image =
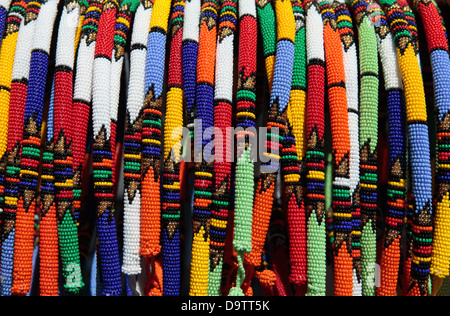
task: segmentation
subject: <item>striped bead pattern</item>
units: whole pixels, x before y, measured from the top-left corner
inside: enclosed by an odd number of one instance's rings
[[[214,127],[222,136],[222,140],[220,143],[220,137],[214,139],[215,153],[215,160],[213,164],[214,175],[213,202],[211,213],[210,240],[210,267],[208,285],[208,295],[214,295],[218,296],[221,294],[222,270],[225,248],[228,217],[230,206],[231,175],[232,171],[231,156],[231,136],[230,129],[232,125],[233,84],[234,68],[234,40],[238,17],[237,0],[222,0],[220,4],[220,13],[218,19],[216,63],[214,102]]]
[[[399,269],[401,257],[401,245],[406,205],[406,126],[406,114],[403,84],[396,52],[395,44],[392,37],[385,14],[379,5],[370,1],[370,16],[375,27],[378,43],[378,49],[382,67],[387,96],[388,118],[389,172],[386,206],[385,237],[382,250],[380,266],[380,286],[377,290],[377,296],[395,296],[397,292],[397,285],[399,278]]]
[[[14,258],[13,286],[11,292],[16,295],[25,295],[31,288],[34,240],[34,218],[36,211],[36,200],[38,187],[39,169],[41,154],[41,131],[45,92],[48,71],[49,53],[54,23],[57,12],[57,0],[50,0],[42,4],[36,23],[30,62],[29,78],[25,106],[23,125],[23,138],[21,151],[19,193],[17,208],[16,231]]]
[[[172,12],[170,20],[170,28],[171,38],[168,77],[168,83],[166,111],[166,119],[164,129],[164,158],[162,204],[161,214],[162,226],[163,283],[163,296],[173,296],[180,295],[181,291],[181,252],[180,245],[181,241],[180,236],[181,205],[182,201],[181,197],[182,189],[181,184],[182,176],[181,172],[184,161],[182,158],[182,147],[181,140],[183,136],[180,129],[184,126],[183,99],[182,54],[185,1],[174,0]]]
[[[425,98],[422,78],[418,61],[414,49],[413,40],[404,11],[398,3],[390,0],[382,0],[380,2],[386,14],[396,45],[400,68],[404,82],[405,92],[407,127],[409,139],[409,160],[411,167],[413,204],[413,217],[412,234],[413,240],[411,269],[408,287],[406,293],[412,296],[427,296],[431,259],[432,229],[431,223],[432,211],[432,192],[430,156],[430,148],[428,132]]]
[[[324,146],[325,116],[324,110],[325,98],[325,60],[323,30],[323,25],[317,1],[307,0],[303,3],[306,13],[307,81],[306,130],[307,146],[305,160],[306,187],[305,208],[307,215],[307,277],[308,283],[307,296],[326,296],[326,250],[325,203],[325,151]]]
[[[145,88],[144,83],[145,73],[145,69],[142,65],[145,61],[147,53],[147,43],[151,18],[152,14],[153,2],[143,0],[139,5],[134,16],[133,30],[131,35],[130,68],[130,76],[128,84],[128,91],[123,149],[123,156],[124,162],[123,167],[124,187],[124,230],[123,243],[124,241],[122,272],[128,275],[137,275],[142,272],[140,256],[140,225],[141,221],[140,217],[141,207],[141,162],[143,107],[145,95]]]
[[[334,233],[333,240],[335,284],[335,296],[351,296],[353,292],[353,269],[351,244],[352,222],[352,214],[350,190],[350,174],[349,170],[351,154],[349,124],[347,107],[348,103],[345,78],[344,55],[339,33],[337,29],[337,19],[331,2],[324,1],[320,3],[320,8],[324,25],[324,40],[328,98],[330,110],[332,148],[334,169],[333,174],[333,225]]]

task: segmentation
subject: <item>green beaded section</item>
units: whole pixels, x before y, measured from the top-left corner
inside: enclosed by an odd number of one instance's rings
[[[275,55],[276,49],[277,36],[276,31],[276,21],[275,14],[274,10],[272,6],[269,1],[262,9],[258,4],[257,7],[257,13],[261,32],[263,41],[264,57]]]
[[[372,228],[372,220],[369,220],[366,225],[362,228],[361,241],[361,258],[362,274],[363,296],[375,296],[375,275],[376,253],[376,234],[373,233]]]
[[[308,219],[307,246],[308,259],[307,263],[308,271],[307,270],[308,286],[306,296],[326,296],[326,227],[324,219],[319,225],[317,211],[313,211]]]
[[[62,221],[58,221],[58,229],[59,245],[63,274],[65,281],[64,287],[70,292],[78,293],[84,285],[82,278],[79,251],[77,225],[70,212],[65,212],[65,215]]]

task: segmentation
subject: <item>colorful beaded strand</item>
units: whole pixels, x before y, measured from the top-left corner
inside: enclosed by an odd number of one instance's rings
[[[270,215],[272,211],[273,197],[275,189],[275,183],[276,175],[269,175],[270,187],[260,190],[264,182],[261,178],[258,182],[254,196],[253,207],[251,251],[244,256],[245,278],[241,287],[245,295],[252,295],[252,290],[250,287],[251,279],[256,273],[255,269],[261,265],[261,258],[266,236],[263,234],[259,235],[256,231],[267,231],[270,223]],[[277,40],[275,12],[272,5],[272,1],[261,1],[256,1],[258,25],[262,38],[265,63],[265,67],[267,80],[270,90],[272,86],[275,63],[276,44]],[[270,153],[266,157],[270,159]],[[267,273],[271,270],[263,270]],[[275,276],[272,271],[272,278]],[[281,142],[278,140],[278,144]]]
[[[264,152],[264,156],[266,160],[261,166],[261,175],[259,180],[255,197],[252,227],[252,252],[245,257],[248,269],[247,274],[247,280],[244,284],[244,293],[247,295],[252,295],[249,280],[252,276],[256,267],[261,266],[261,255],[270,220],[274,196],[275,184],[279,169],[280,163],[280,152],[282,148],[282,142],[286,133],[285,129],[287,121],[287,107],[290,99],[295,53],[295,37],[296,33],[295,20],[292,5],[289,1],[275,1],[275,7],[277,26],[277,44],[273,82],[270,99],[270,107],[268,111],[267,134],[267,140]],[[277,136],[277,130],[280,131]]]
[[[323,29],[323,24],[317,1],[313,0],[307,0],[303,2],[306,13],[307,82],[306,128],[307,148],[305,159],[306,186],[305,207],[307,214],[307,247],[308,252],[307,273],[308,287],[306,296],[325,296],[326,292],[326,235],[325,212],[325,162],[324,141],[325,119],[324,107],[325,99],[325,63]]]
[[[369,13],[377,35],[378,43],[378,49],[384,76],[385,88],[387,95],[388,117],[389,172],[388,181],[384,240],[380,262],[380,286],[377,290],[377,296],[395,296],[397,292],[397,284],[399,277],[399,269],[401,257],[401,242],[406,205],[406,114],[403,86],[395,45],[384,13],[377,3],[369,1],[370,9]]]
[[[337,22],[337,27],[339,32],[344,53],[344,63],[348,109],[349,127],[351,148],[350,171],[350,188],[352,208],[352,224],[353,222],[352,241],[353,273],[353,296],[362,296],[361,254],[360,233],[361,216],[360,201],[357,190],[360,180],[360,161],[359,138],[359,88],[358,59],[355,38],[354,27],[351,14],[344,2],[336,1],[332,4],[336,14]]]
[[[58,225],[59,244],[63,275],[65,282],[64,286],[69,292],[78,293],[83,286],[78,240],[77,220],[74,213],[73,202],[73,169],[72,146],[72,123],[73,71],[75,59],[75,38],[78,24],[70,23],[70,21],[78,21],[81,16],[82,7],[76,0],[66,0],[59,23],[55,63],[53,122],[54,144],[52,149],[54,174],[54,188]]]
[[[55,80],[53,79],[46,125],[47,129],[41,166],[42,170],[40,188],[40,194],[41,202],[40,206],[39,245],[40,260],[39,267],[39,292],[40,296],[59,296],[59,286],[58,282],[59,274],[59,268],[58,225],[55,195],[54,158],[54,144],[53,127],[54,103],[55,95],[54,91],[55,85]]]
[[[194,148],[202,152],[195,151],[194,184],[194,200],[192,221],[193,225],[193,237],[190,281],[190,296],[203,296],[207,294],[209,269],[210,241],[209,223],[211,219],[213,187],[214,189],[213,165],[208,153],[204,152],[208,143],[212,140],[211,136],[205,135],[205,131],[214,126],[214,102],[215,72],[217,37],[217,28],[219,8],[217,0],[202,0],[202,6],[200,18],[200,28],[197,69],[196,104],[194,109],[195,115],[195,120],[202,125],[194,136]],[[200,160],[198,154],[206,154]]]
[[[333,176],[333,221],[334,238],[333,242],[334,262],[334,280],[336,296],[353,296],[353,270],[351,242],[352,226],[352,213],[350,189],[350,175],[349,168],[351,153],[350,137],[348,115],[348,104],[346,88],[343,49],[339,33],[337,29],[337,19],[331,1],[324,1],[319,3],[324,25],[324,40],[328,98],[330,110],[333,161],[334,165]]]
[[[4,35],[4,31],[5,29],[7,16],[9,12],[10,5],[15,3],[13,2],[15,1],[8,0],[4,0],[0,2],[0,34]],[[2,42],[3,36],[0,36],[0,48]]]
[[[17,205],[16,236],[14,256],[14,268],[12,293],[18,295],[26,295],[31,288],[31,283],[33,264],[34,234],[35,236],[34,222],[39,175],[39,169],[41,154],[41,131],[46,82],[48,70],[49,56],[54,23],[56,19],[58,0],[50,0],[42,4],[37,18],[30,62],[29,78],[25,105],[22,146],[21,151],[19,193],[19,197]]]
[[[8,156],[1,161],[4,166],[5,176],[3,210],[1,216],[2,220],[0,270],[2,280],[1,285],[1,296],[10,296],[13,279],[13,268],[14,248],[16,221],[18,190],[18,185],[20,174],[20,165],[19,156],[21,145],[22,136],[19,136],[23,130],[23,119],[24,103],[22,107],[17,105],[13,98],[15,89],[14,82],[11,82],[11,91],[10,100],[5,101],[4,107],[8,102],[9,112],[7,150]],[[16,48],[16,44],[19,39],[17,32],[20,32],[20,27],[25,28],[24,19],[27,1],[18,0],[12,3],[7,18],[4,37],[2,41],[2,48],[0,51],[0,59],[2,59],[3,51],[8,55]],[[28,69],[29,63],[20,65],[21,69]],[[26,48],[22,44],[17,51],[21,51]],[[21,95],[23,99],[26,97],[26,91]],[[11,80],[15,78],[11,73]],[[32,36],[33,32],[27,33]],[[13,70],[18,68],[13,66]]]
[[[413,41],[404,12],[399,4],[392,0],[381,0],[380,2],[384,9],[396,44],[400,67],[404,82],[406,105],[406,114],[408,126],[409,146],[409,156],[412,174],[413,214],[413,243],[410,279],[406,294],[414,296],[418,295],[423,296],[427,295],[430,269],[432,230],[431,224],[432,210],[432,183],[430,157],[430,149],[428,133],[426,106],[421,70],[414,49]]]
[[[176,296],[181,294],[181,253],[180,244],[181,194],[181,171],[183,162],[182,157],[182,149],[181,139],[183,135],[181,130],[184,125],[183,106],[182,50],[184,19],[185,0],[174,0],[170,24],[171,41],[170,48],[170,56],[168,74],[168,85],[166,109],[166,119],[164,127],[164,156],[162,204],[161,214],[162,220],[162,245],[163,267],[163,296]]]
[[[86,148],[89,119],[92,102],[92,86],[93,66],[95,50],[99,19],[103,8],[103,3],[99,0],[90,0],[86,11],[81,30],[75,66],[75,73],[72,106],[72,112],[74,116],[72,130],[75,131],[72,136],[73,166],[73,192],[74,198],[73,202],[74,212],[76,216],[80,213],[82,201],[82,186],[86,156]]]
[[[94,190],[97,206],[97,232],[98,244],[97,249],[100,265],[101,279],[103,284],[102,295],[107,296],[119,296],[122,292],[116,222],[114,199],[113,169],[114,165],[112,153],[110,114],[110,91],[111,63],[114,41],[114,33],[116,21],[116,15],[119,4],[116,0],[108,0],[103,5],[103,11],[99,19],[93,64],[92,87],[93,135],[94,139],[93,146],[93,168]]]
[[[437,132],[437,161],[436,186],[438,194],[436,202],[436,211],[434,221],[434,235],[432,247],[431,266],[431,274],[441,279],[446,278],[449,274],[450,250],[450,242],[447,234],[449,225],[447,217],[450,211],[450,193],[448,187],[448,166],[449,154],[447,153],[446,146],[448,142],[449,129],[446,122],[449,118],[450,90],[450,81],[448,75],[450,72],[450,63],[446,30],[445,26],[442,21],[441,16],[435,3],[431,1],[421,1],[415,0],[414,7],[419,13],[423,24],[431,60],[436,108]]]
[[[360,228],[361,234],[359,240],[361,244],[361,265],[363,292],[363,296],[372,296],[376,293],[374,285],[375,279],[376,247],[376,220],[377,198],[377,175],[378,121],[378,99],[379,77],[377,39],[374,27],[369,17],[368,4],[366,1],[355,1],[352,2],[353,13],[358,29],[358,40],[360,49],[359,70],[361,84],[360,89],[361,100],[360,109],[360,153],[361,157],[360,166],[360,186],[359,195],[361,211],[361,224]]]
[[[306,106],[306,67],[305,28],[304,11],[301,2],[297,1],[291,1],[295,20],[295,54],[293,74],[291,87],[290,98],[287,108],[287,115],[285,128],[286,132],[282,143],[281,160],[281,167],[283,179],[285,187],[284,192],[287,205],[287,218],[289,241],[289,257],[290,269],[289,280],[296,288],[296,293],[299,295],[306,292],[307,257],[306,232],[306,221],[303,192],[302,181],[304,137],[304,122]]]
[[[214,140],[215,156],[215,160],[213,164],[214,175],[213,202],[211,213],[210,236],[210,267],[208,283],[208,296],[218,296],[221,294],[222,272],[226,240],[226,236],[230,206],[231,175],[232,171],[231,142],[231,136],[230,129],[232,125],[233,84],[234,68],[234,40],[238,17],[237,0],[222,0],[218,23],[214,103],[214,128],[222,137],[222,142],[219,137]]]
[[[122,272],[128,275],[137,275],[141,273],[140,242],[140,223],[141,201],[141,167],[142,123],[143,119],[142,110],[145,94],[145,69],[142,65],[145,61],[147,53],[147,43],[153,5],[153,1],[142,0],[137,9],[134,18],[130,47],[130,78],[128,84],[128,92],[126,110],[125,130],[123,148],[123,152],[124,161],[123,166],[124,188],[124,212],[123,257]]]
[[[153,9],[147,45],[147,52],[145,72],[145,95],[143,111],[142,153],[142,179],[141,222],[141,254],[150,260],[152,270],[149,282],[151,287],[148,291],[148,295],[162,295],[162,264],[160,254],[161,248],[160,244],[161,224],[160,179],[160,164],[162,133],[163,82],[165,69],[166,42],[171,5],[170,1],[156,0]]]
[[[251,232],[254,192],[254,162],[251,158],[252,151],[255,151],[256,133],[256,111],[255,107],[256,99],[257,44],[257,36],[258,28],[256,16],[256,5],[254,0],[239,0],[239,38],[238,77],[236,115],[236,128],[239,129],[236,133],[237,149],[237,159],[235,173],[235,188],[233,240],[233,250],[236,252],[238,260],[238,269],[236,282],[236,286],[231,289],[229,294],[233,296],[243,295],[241,287],[245,279],[245,269],[243,263],[243,259],[246,253],[250,253],[252,245],[251,242]]]
[[[121,85],[122,71],[124,60],[124,55],[127,43],[128,36],[132,18],[136,9],[139,4],[139,0],[125,0],[121,2],[116,15],[116,21],[114,33],[114,46],[112,54],[111,63],[110,88],[110,109],[111,151],[113,164],[112,173],[112,179],[114,191],[114,195],[116,195],[116,177],[115,175],[117,167],[116,139],[119,104],[119,100],[121,92]],[[140,171],[135,175],[140,178]],[[124,240],[126,240],[126,233],[124,232]],[[137,230],[139,231],[139,226],[136,226]],[[125,222],[124,224],[124,229],[125,231]]]

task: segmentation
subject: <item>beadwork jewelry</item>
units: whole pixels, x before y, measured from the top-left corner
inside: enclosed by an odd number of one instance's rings
[[[29,72],[29,79],[25,104],[22,147],[21,151],[19,193],[17,205],[16,236],[15,242],[13,282],[11,292],[16,295],[25,295],[31,288],[33,261],[34,219],[36,204],[37,190],[39,174],[41,134],[42,116],[43,109],[50,48],[54,22],[56,17],[58,0],[50,0],[42,4],[36,21]]]
[[[263,180],[259,180],[254,196],[252,225],[251,246],[251,252],[244,255],[245,278],[241,287],[243,291],[244,295],[252,295],[252,289],[250,288],[251,280],[255,274],[255,268],[261,265],[261,257],[265,240],[265,236],[263,233],[259,234],[256,232],[264,232],[268,230],[272,208],[276,175],[269,175],[270,186],[261,191]],[[262,37],[266,73],[267,81],[269,85],[269,90],[272,86],[275,63],[276,41],[276,22],[275,13],[272,5],[272,1],[257,1],[256,3],[258,24]]]
[[[431,266],[431,274],[441,279],[447,277],[449,273],[450,252],[448,230],[449,225],[447,217],[450,211],[448,183],[448,163],[449,156],[447,153],[448,134],[449,130],[446,123],[449,118],[448,114],[449,110],[450,90],[449,92],[450,82],[448,76],[450,69],[450,63],[446,30],[437,7],[433,1],[414,1],[414,6],[419,13],[422,20],[431,60],[437,116],[437,163],[436,186],[438,194],[437,199],[436,212],[434,220],[434,235],[432,247]],[[436,292],[435,285],[432,292]]]
[[[237,149],[237,159],[235,171],[235,200],[233,236],[233,250],[237,253],[238,269],[236,283],[235,287],[231,289],[229,294],[234,296],[243,295],[241,287],[245,279],[245,269],[243,263],[245,253],[250,253],[252,247],[251,240],[251,232],[254,191],[254,161],[250,158],[255,145],[256,137],[254,128],[256,127],[256,112],[255,108],[256,96],[257,44],[257,31],[256,8],[255,1],[251,0],[239,0],[239,48],[237,100],[236,111],[236,127],[243,130],[236,133]]]
[[[400,249],[406,203],[406,117],[403,84],[394,41],[384,13],[377,3],[369,1],[370,9],[369,13],[377,35],[379,53],[384,76],[385,88],[387,94],[388,122],[389,171],[386,207],[385,234],[380,265],[380,286],[377,290],[377,296],[396,296],[400,259]]]
[[[153,1],[148,1],[142,0],[137,9],[134,18],[133,29],[130,46],[130,77],[128,85],[128,91],[126,113],[126,123],[123,148],[124,166],[123,164],[124,190],[124,233],[123,238],[124,242],[122,271],[128,275],[137,275],[141,273],[140,252],[140,227],[141,195],[141,166],[142,126],[143,114],[142,109],[144,102],[145,93],[144,86],[145,70],[142,66],[145,62],[147,51],[147,43],[153,5]]]
[[[23,129],[23,107],[17,106],[12,98],[14,95],[14,83],[9,83],[5,82],[5,84],[10,85],[12,95],[8,95],[8,89],[2,89],[5,97],[10,97],[10,100],[3,100],[3,108],[8,107],[9,115],[8,121],[7,150],[8,155],[7,160],[1,161],[6,171],[4,179],[4,195],[2,219],[1,254],[1,296],[10,296],[13,279],[13,265],[15,236],[18,188],[17,183],[19,178],[20,170],[19,152],[20,152],[22,136],[14,138],[18,133],[20,136]],[[23,20],[27,6],[27,2],[19,0],[12,3],[6,20],[5,31],[2,42],[2,47],[0,51],[0,61],[4,59],[3,55],[15,54],[16,45],[18,38],[18,33],[24,26]],[[20,65],[21,68],[27,68],[30,63]],[[6,64],[0,63],[0,67],[7,67]],[[7,70],[4,73],[7,78]],[[23,99],[26,95],[26,92],[24,92]],[[23,44],[19,50],[23,49]],[[12,70],[14,73],[14,64]],[[10,131],[14,128],[14,132]]]
[[[53,131],[54,145],[52,149],[54,174],[54,190],[58,223],[59,244],[63,275],[66,280],[64,286],[68,291],[76,293],[83,287],[77,231],[77,224],[75,215],[73,211],[73,176],[72,139],[72,120],[73,74],[76,30],[79,25],[68,21],[78,21],[81,16],[81,7],[78,2],[71,0],[66,0],[61,17],[57,41],[54,86]]]
[[[92,94],[93,128],[94,135],[93,152],[93,166],[94,192],[97,202],[97,223],[98,253],[101,275],[101,279],[103,284],[102,295],[107,296],[116,296],[121,295],[122,289],[120,275],[120,267],[114,201],[114,194],[113,169],[114,165],[112,153],[110,113],[111,109],[110,92],[111,62],[114,44],[114,33],[116,21],[116,15],[119,4],[114,0],[109,0],[104,3],[102,12],[99,20],[93,65]]]
[[[160,159],[162,135],[162,113],[163,83],[165,68],[166,39],[171,5],[170,1],[157,0],[154,4],[147,45],[147,52],[145,74],[145,95],[143,111],[142,154],[142,179],[141,222],[141,254],[150,259],[152,270],[150,277],[150,283],[149,295],[162,295],[162,271],[160,253],[161,214],[160,195]]]
[[[205,131],[213,126],[215,74],[215,70],[217,39],[217,23],[219,6],[216,0],[202,0],[202,5],[200,19],[200,29],[197,68],[196,103],[194,108],[195,114],[195,119],[201,121],[201,133],[197,132],[194,136],[194,148],[201,149],[203,154],[208,154],[205,149],[207,144],[211,142],[212,138],[205,135]],[[190,283],[190,290],[189,294],[192,296],[203,296],[207,294],[208,282],[208,271],[210,264],[209,256],[210,232],[207,223],[211,219],[213,187],[214,189],[213,164],[209,161],[211,157],[202,157],[200,162],[197,156],[198,151],[195,154],[194,181],[194,196],[193,215],[192,219],[193,225],[193,235]]]
[[[232,163],[231,165],[231,137],[230,128],[232,124],[233,87],[234,65],[234,34],[236,30],[238,9],[236,0],[222,0],[218,23],[215,82],[214,103],[214,127],[222,136],[222,143],[219,138],[214,140],[215,156],[215,160],[213,164],[214,175],[213,202],[211,213],[210,238],[210,266],[208,284],[208,296],[217,296],[221,295],[222,268],[224,256],[228,218],[230,198]]]
[[[115,176],[117,167],[116,146],[116,140],[118,113],[121,84],[121,78],[124,59],[125,48],[127,44],[127,40],[132,18],[136,9],[139,4],[139,0],[122,0],[117,12],[114,34],[114,46],[111,59],[110,100],[110,107],[111,151],[113,164],[112,173],[112,178],[114,191],[114,195],[116,194],[115,190],[116,186],[116,176]],[[124,232],[124,240],[126,240],[127,232]],[[138,262],[139,264],[139,256],[138,249],[137,247]],[[140,177],[140,171],[136,175]],[[139,226],[135,227],[139,232]]]
[[[330,109],[331,127],[332,147],[334,164],[333,177],[333,220],[334,238],[333,242],[334,260],[334,280],[336,296],[353,296],[353,270],[351,245],[352,221],[352,214],[350,190],[350,176],[349,167],[351,155],[347,100],[343,52],[335,14],[331,1],[319,3],[324,25],[324,40],[327,82],[328,98]]]
[[[275,1],[275,7],[277,26],[277,43],[273,83],[271,91],[269,113],[267,125],[267,140],[264,156],[270,160],[262,164],[261,176],[259,180],[255,197],[253,221],[252,226],[252,251],[247,257],[247,265],[254,269],[261,264],[261,253],[270,220],[270,215],[272,210],[274,189],[279,167],[280,156],[276,152],[275,148],[278,147],[282,149],[282,143],[283,139],[286,134],[285,128],[287,121],[287,108],[290,97],[295,51],[295,37],[296,33],[295,20],[291,3],[288,1]],[[245,288],[244,292],[247,296],[252,293],[248,283],[244,283]],[[276,129],[279,129],[279,139],[276,139]],[[247,271],[247,275],[251,277],[254,272]],[[258,3],[258,6],[264,7],[264,3]]]
[[[282,143],[281,160],[281,164],[283,179],[285,186],[285,199],[287,203],[287,219],[289,235],[289,253],[290,273],[289,278],[290,282],[296,286],[298,295],[302,294],[306,291],[307,258],[306,235],[306,225],[302,181],[304,137],[304,121],[306,106],[306,64],[304,16],[304,11],[301,2],[291,0],[295,19],[296,40],[295,38],[295,54],[292,84],[290,95],[290,100],[287,109],[286,133]]]
[[[82,183],[84,174],[83,171],[85,163],[86,147],[89,120],[92,98],[92,86],[93,66],[98,26],[100,16],[103,9],[103,2],[96,0],[90,0],[89,5],[86,10],[85,16],[81,30],[79,44],[77,53],[76,70],[74,81],[74,87],[72,111],[74,117],[72,129],[74,131],[72,136],[73,166],[73,193],[74,199],[73,203],[75,218],[79,213],[81,208],[82,198]]]
[[[168,88],[167,92],[166,117],[164,128],[164,159],[162,205],[161,213],[162,221],[162,244],[163,266],[163,295],[175,296],[180,295],[181,289],[181,255],[180,242],[181,196],[182,190],[181,185],[182,171],[182,149],[181,142],[182,134],[180,129],[184,126],[183,109],[182,53],[185,0],[174,0],[170,24],[171,40],[168,75]]]
[[[413,246],[410,278],[407,295],[427,295],[430,269],[432,231],[431,226],[432,206],[431,195],[432,189],[430,157],[430,148],[428,135],[427,116],[423,83],[419,65],[413,46],[413,41],[404,12],[397,2],[389,0],[381,0],[380,3],[384,8],[396,45],[400,68],[403,78],[405,90],[406,114],[408,125],[409,147],[409,155],[412,174],[413,212],[413,237],[416,241]]]
[[[358,63],[353,22],[349,10],[344,2],[336,1],[332,4],[336,14],[337,26],[340,36],[344,55],[344,65],[346,85],[349,126],[351,149],[350,168],[349,166],[350,178],[350,189],[352,208],[352,247],[353,269],[353,296],[362,296],[361,263],[361,247],[357,240],[360,240],[360,234],[361,212],[359,202],[359,197],[356,197],[358,187],[360,180],[360,174],[359,170],[360,166],[359,137],[359,96]]]
[[[360,153],[361,157],[360,166],[360,185],[359,194],[361,213],[361,237],[354,240],[361,243],[361,268],[363,292],[364,296],[374,296],[374,291],[376,252],[376,223],[377,193],[377,158],[378,136],[378,88],[379,84],[378,73],[378,61],[377,40],[375,30],[368,14],[368,3],[365,1],[352,1],[353,12],[358,28],[358,38],[360,50],[359,76],[361,84],[360,89],[361,100],[360,109]]]
[[[306,126],[307,148],[305,159],[306,189],[305,202],[305,209],[307,213],[307,249],[308,253],[307,272],[308,287],[306,296],[325,296],[326,292],[326,239],[325,214],[325,164],[324,141],[325,115],[324,111],[325,85],[325,63],[323,29],[323,24],[319,9],[318,2],[313,0],[307,0],[303,3],[306,14],[306,43],[307,65],[307,87]]]
[[[10,6],[13,2],[10,0],[4,0],[0,2],[0,34],[4,35],[5,25],[6,25],[6,21]],[[2,42],[3,36],[0,36],[0,48]]]

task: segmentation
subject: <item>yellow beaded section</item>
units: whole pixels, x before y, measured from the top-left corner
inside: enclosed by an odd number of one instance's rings
[[[178,163],[181,159],[181,149],[182,145],[180,141],[182,137],[181,129],[179,127],[183,126],[183,108],[178,105],[183,103],[183,89],[176,87],[172,87],[167,93],[167,106],[166,117],[171,119],[166,119],[164,129],[164,160],[168,159],[171,151],[175,155],[171,158]]]
[[[306,92],[302,90],[292,89],[290,97],[290,101],[288,105],[287,113],[288,119],[292,127],[292,131],[296,141],[297,154],[299,161],[302,161],[305,154],[306,149],[305,144],[305,137],[304,133],[305,129],[306,117]]]
[[[283,22],[277,20],[277,33],[278,41],[285,39],[291,40],[295,44],[296,27],[295,23],[295,19],[289,18],[289,17],[293,16],[293,11],[291,1],[285,0],[275,0],[275,10],[277,17],[285,17]]]
[[[190,289],[189,296],[206,296],[207,294],[208,281],[209,261],[209,250],[210,238],[204,239],[205,230],[202,225],[198,233],[194,234],[193,241],[192,246],[193,244],[192,253],[199,254],[193,257],[191,264],[191,280],[196,280],[195,284],[191,284]]]
[[[150,25],[149,30],[149,31],[154,28],[159,28],[163,30],[167,33],[168,25],[168,18],[170,13],[171,7],[171,1],[155,1],[153,8]]]
[[[7,146],[8,127],[9,117],[9,104],[10,98],[11,80],[14,60],[18,31],[7,35],[3,40],[0,52],[0,125],[0,158],[5,154]]]
[[[431,274],[436,276],[440,278],[444,278],[449,275],[449,263],[448,258],[446,254],[450,253],[450,240],[448,232],[436,229],[433,238],[432,258],[431,269]],[[437,204],[436,208],[436,212],[435,223],[441,223],[441,227],[448,227],[450,224],[450,218],[449,214],[445,210],[450,209],[450,192],[447,192],[442,198],[441,202]]]

